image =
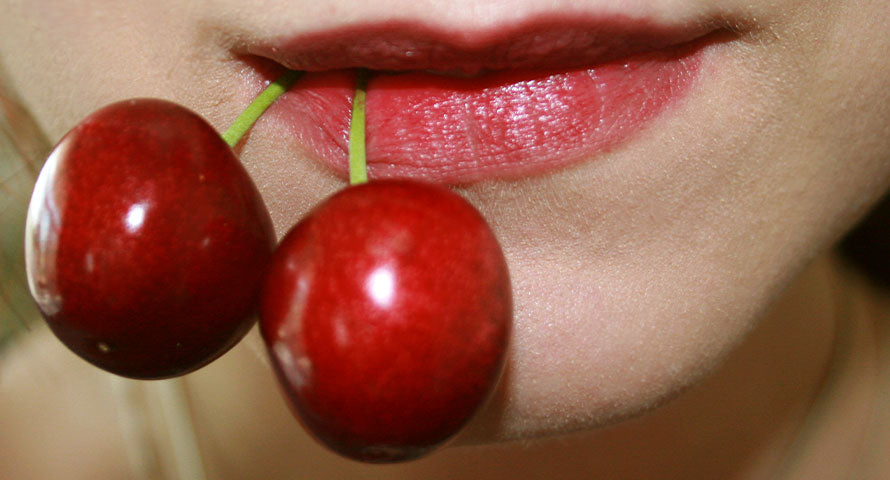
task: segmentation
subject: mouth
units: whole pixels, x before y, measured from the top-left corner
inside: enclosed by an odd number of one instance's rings
[[[307,72],[267,114],[286,125],[305,150],[342,177],[347,177],[348,133],[357,68],[370,71],[366,100],[368,172],[371,178],[394,177],[421,178],[439,183],[462,184],[492,179],[512,179],[554,171],[587,160],[624,143],[674,107],[694,89],[707,47],[725,36],[726,31],[700,22],[683,26],[668,26],[622,17],[571,19],[550,17],[525,22],[510,27],[475,31],[443,30],[412,23],[390,22],[346,27],[328,31],[252,42],[238,52],[260,75],[253,76],[253,91],[288,68]]]

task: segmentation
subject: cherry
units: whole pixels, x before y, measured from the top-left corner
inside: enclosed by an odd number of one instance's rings
[[[510,329],[512,302],[507,266],[498,242],[484,219],[468,202],[443,187],[407,180],[383,180],[347,187],[321,203],[288,233],[271,260],[261,299],[261,331],[280,382],[297,417],[321,442],[345,456],[368,462],[402,461],[422,456],[452,437],[471,417],[489,395],[499,378]]]
[[[229,146],[206,121],[183,107],[163,100],[141,99],[112,104],[88,116],[58,143],[40,174],[29,209],[26,230],[26,263],[31,291],[54,334],[75,353],[99,367],[120,375],[136,378],[162,378],[184,374],[206,364],[234,345],[251,327],[261,280],[275,243],[270,217],[253,183]]]

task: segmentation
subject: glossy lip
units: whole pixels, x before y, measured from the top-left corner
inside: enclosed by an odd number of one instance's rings
[[[254,44],[243,52],[277,62],[262,69],[268,80],[284,67],[310,71],[273,108],[269,114],[288,124],[298,141],[339,175],[346,177],[348,131],[356,67],[374,69],[367,95],[367,148],[370,177],[404,177],[423,178],[441,183],[460,184],[492,179],[510,179],[549,172],[588,159],[625,141],[690,92],[701,68],[704,48],[713,41],[715,29],[696,24],[688,28],[656,25],[648,21],[617,17],[562,20],[550,17],[507,28],[473,32],[436,30],[425,26],[393,22],[353,27]],[[399,71],[395,76],[378,70]],[[432,74],[430,70],[457,75]]]

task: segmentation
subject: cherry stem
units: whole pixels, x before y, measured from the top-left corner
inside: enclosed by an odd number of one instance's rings
[[[236,145],[272,103],[292,86],[295,81],[301,76],[302,72],[292,70],[288,70],[274,81],[262,92],[253,101],[235,120],[222,136],[223,140],[232,148]]]
[[[350,186],[368,182],[367,170],[365,136],[366,110],[365,105],[368,76],[367,72],[359,69],[356,79],[356,88],[354,96],[352,114],[350,126],[348,147],[349,155],[349,178]]]

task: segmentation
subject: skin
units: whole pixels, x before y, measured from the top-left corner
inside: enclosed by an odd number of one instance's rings
[[[436,478],[434,473],[512,478],[559,469],[566,477],[641,478],[764,478],[783,468],[788,478],[836,478],[850,469],[869,479],[890,475],[890,467],[875,455],[840,447],[865,442],[868,452],[885,451],[887,418],[869,415],[888,385],[887,368],[887,301],[833,259],[830,247],[890,186],[890,20],[890,3],[877,1],[663,0],[620,7],[669,21],[712,12],[738,20],[738,36],[713,47],[697,90],[675,114],[665,115],[622,146],[566,170],[511,182],[483,182],[459,190],[485,214],[502,243],[512,275],[516,312],[506,374],[492,402],[450,450],[417,464],[380,471],[343,463],[312,444],[284,408],[255,332],[225,357],[186,379],[200,444],[213,478],[287,478],[301,474]],[[396,10],[405,18],[443,25],[482,25],[530,14],[541,3],[523,0],[476,4],[422,0],[358,4],[342,0],[326,2],[241,2],[220,0],[182,7],[179,2],[89,2],[2,2],[0,62],[10,85],[50,138],[57,139],[87,113],[111,101],[138,96],[160,97],[187,105],[222,131],[255,93],[243,78],[250,75],[229,48],[245,32],[298,32],[341,25],[353,19],[384,20]],[[280,236],[314,204],[343,185],[343,181],[321,166],[278,124],[261,120],[239,153],[262,192]],[[89,384],[104,382],[49,342],[38,339],[16,350],[21,358],[45,348],[60,362],[50,369],[70,380],[85,375]],[[801,430],[814,399],[826,397],[819,379],[839,363],[845,380],[832,389],[829,412],[815,429]],[[57,409],[100,418],[113,397],[73,405],[63,399],[81,399],[76,389],[60,399]],[[32,386],[23,378],[4,374],[3,393],[3,401],[23,408]],[[123,470],[119,430],[110,425],[107,440],[96,439]],[[622,1],[553,2],[556,9],[589,4],[610,9]],[[846,362],[831,355],[840,338],[852,338]],[[781,462],[793,444],[808,452],[789,466]],[[536,443],[483,448],[472,445],[519,439]],[[29,432],[38,429],[18,419],[11,430]],[[37,461],[24,454],[9,469]],[[142,399],[154,386],[138,386]]]

